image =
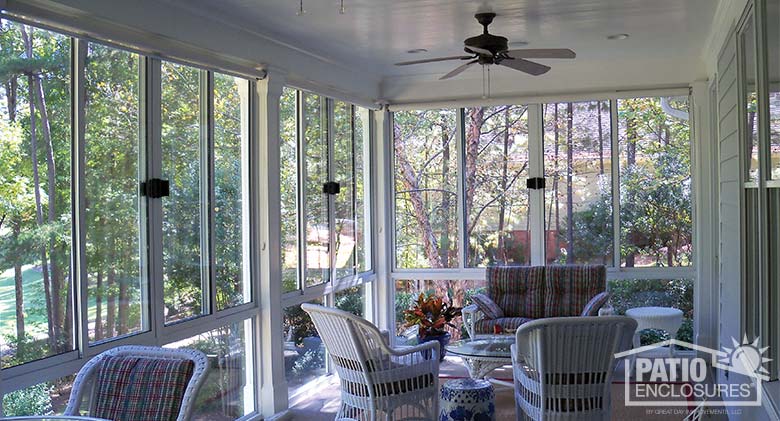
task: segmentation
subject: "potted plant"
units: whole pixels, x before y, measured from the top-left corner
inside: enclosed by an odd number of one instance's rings
[[[461,308],[453,306],[445,301],[441,298],[433,296],[427,296],[421,293],[418,297],[413,307],[404,311],[405,328],[417,326],[418,330],[418,343],[423,343],[435,340],[440,343],[440,362],[446,354],[445,346],[449,343],[451,337],[450,333],[445,330],[445,326],[457,327],[451,322],[461,314]]]

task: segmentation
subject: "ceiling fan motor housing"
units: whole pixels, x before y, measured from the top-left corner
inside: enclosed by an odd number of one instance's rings
[[[477,13],[475,17],[484,29],[483,34],[468,38],[464,41],[465,47],[464,49],[467,53],[480,54],[468,48],[472,47],[489,51],[495,56],[508,50],[508,38],[501,36],[493,35],[488,32],[488,27],[492,22],[496,15],[495,13]]]

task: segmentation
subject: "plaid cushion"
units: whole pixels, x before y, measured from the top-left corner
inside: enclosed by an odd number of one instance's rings
[[[609,301],[610,295],[608,292],[601,292],[592,298],[586,305],[582,311],[581,316],[598,316],[599,309]]]
[[[185,390],[193,373],[194,365],[192,361],[151,358],[145,357],[109,356],[103,360],[98,372],[95,397],[96,407],[91,416],[116,421],[138,421],[142,420],[173,421],[177,419]]]
[[[513,331],[523,324],[533,320],[532,318],[514,317],[502,317],[504,318],[492,319],[484,319],[480,320],[475,323],[475,330],[477,334],[494,334],[494,327],[496,324],[500,325],[503,329]]]
[[[536,267],[526,266],[496,266],[487,268],[487,296],[502,309],[506,317],[540,318],[544,316],[544,280],[545,267],[541,266]]]
[[[480,311],[484,314],[486,318],[491,319],[496,319],[504,317],[504,313],[502,309],[492,300],[487,296],[483,294],[475,294],[472,298],[472,300],[477,306]]]
[[[586,305],[592,297],[606,290],[606,268],[602,265],[573,265],[571,266],[547,266],[545,272],[545,288],[544,317],[556,317],[577,316],[581,314]]]

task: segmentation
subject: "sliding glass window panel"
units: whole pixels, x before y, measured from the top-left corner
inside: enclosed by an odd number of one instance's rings
[[[355,190],[356,264],[358,273],[367,272],[373,269],[371,246],[372,231],[371,218],[372,214],[371,187],[371,169],[370,152],[371,144],[370,125],[371,112],[367,109],[355,107],[354,120],[354,143],[355,179]]]
[[[330,180],[328,165],[327,110],[327,101],[325,97],[302,91],[303,122],[302,133],[304,137],[304,189],[305,197],[304,208],[306,247],[305,255],[306,265],[306,286],[313,286],[330,281],[330,247],[329,196],[323,192],[323,185]]]
[[[203,195],[207,195],[208,190],[202,171],[201,136],[202,122],[201,97],[201,70],[168,62],[162,62],[162,134],[162,174],[170,183],[170,196],[162,198],[163,274],[164,287],[165,321],[170,323],[201,315],[204,311],[204,287],[207,272],[203,264],[202,211]]]
[[[140,212],[145,212],[145,202],[139,195],[141,145],[139,112],[140,108],[140,96],[139,55],[97,44],[89,43],[87,52],[85,82],[86,97],[85,112],[85,213],[86,257],[88,277],[88,321],[90,341],[94,342],[148,330],[148,281],[142,269],[140,256],[147,248],[142,244]]]
[[[771,161],[770,174],[771,179],[776,180],[780,180],[780,23],[780,0],[768,0],[766,3],[767,13],[766,26],[768,47],[767,50],[769,78],[769,105],[770,141],[769,145]]]
[[[213,208],[214,222],[214,260],[217,292],[216,299],[217,311],[251,301],[251,288],[248,268],[245,258],[249,232],[248,217],[244,212],[248,204],[248,149],[249,85],[247,80],[214,72],[214,183],[215,203]]]
[[[326,367],[325,363],[326,357],[325,348],[317,330],[308,314],[298,305],[289,307],[284,310],[283,331],[284,336],[283,349],[286,378],[288,387],[288,396],[291,402],[300,396],[309,396],[314,391],[311,381],[326,374]],[[324,299],[316,299],[309,303],[323,305]]]
[[[745,141],[744,164],[746,181],[757,181],[759,174],[759,135],[760,115],[758,107],[757,78],[757,63],[755,26],[752,13],[740,35],[740,40],[742,55],[743,73],[742,77],[745,113],[744,119]]]
[[[335,279],[356,275],[356,236],[357,232],[356,217],[355,143],[353,139],[353,112],[351,105],[340,101],[333,101],[333,157],[334,171],[333,180],[339,183],[340,191],[334,198],[334,217],[335,263]]]
[[[297,90],[284,88],[280,100],[280,187],[281,201],[280,205],[281,221],[282,292],[289,292],[297,290],[301,287],[298,279],[299,255],[298,226],[298,178],[299,172],[298,163]]]
[[[690,266],[692,262],[692,215],[690,123],[688,97],[657,97],[618,100],[619,125],[621,232],[621,265],[625,267],[669,267]]]
[[[472,297],[476,294],[486,292],[486,280],[396,280],[395,301],[396,334],[398,338],[398,343],[402,344],[414,335],[408,332],[409,328],[404,321],[404,311],[410,309],[415,303],[420,294],[441,297],[446,301],[458,307],[462,307],[472,304]],[[461,316],[453,320],[454,327],[446,327],[452,336],[452,340],[455,340],[468,337]]]
[[[165,348],[187,348],[199,350],[208,356],[209,369],[204,382],[195,398],[192,420],[199,421],[225,421],[238,419],[255,411],[255,394],[252,337],[252,320],[248,319],[227,325],[187,339],[166,345]]]
[[[335,308],[346,311],[361,317],[364,317],[365,303],[365,292],[366,284],[360,284],[335,293]]]
[[[0,20],[1,37],[0,60],[5,64],[4,69],[0,113],[0,228],[0,369],[74,350],[71,271],[71,107],[70,74],[71,46],[69,37],[30,26]]]
[[[522,105],[509,105],[505,106],[465,108],[465,193],[466,229],[468,242],[467,261],[469,267],[482,267],[500,264],[526,265],[530,263],[530,230],[528,214],[529,205],[526,184],[528,176],[528,116],[527,107]]]
[[[34,416],[44,414],[60,415],[64,413],[69,400],[75,378],[75,374],[59,378],[52,381],[41,382],[6,394],[2,396],[3,415],[9,417]],[[88,405],[85,398],[80,408],[82,408],[82,414],[86,415]]]
[[[395,259],[398,268],[449,268],[458,267],[458,242],[457,147],[457,110],[452,109],[436,110],[401,111],[394,113],[393,123],[394,135],[395,236]]]
[[[546,260],[548,264],[594,264],[613,265],[613,221],[612,200],[610,106],[608,101],[593,101],[589,102],[543,104],[544,122],[544,165],[547,182],[545,193],[545,222]]]
[[[610,293],[610,303],[614,309],[616,314],[622,315],[630,308],[653,306],[662,307],[671,307],[679,309],[683,312],[683,318],[682,325],[677,333],[676,339],[694,344],[693,322],[694,318],[694,281],[689,279],[666,279],[638,280],[630,279],[628,280],[610,280],[608,286]],[[641,332],[641,345],[647,345],[657,343],[669,339],[667,331],[652,329],[646,329]]]

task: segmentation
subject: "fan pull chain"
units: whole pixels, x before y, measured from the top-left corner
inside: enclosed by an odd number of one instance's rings
[[[304,11],[303,0],[300,0],[298,13],[297,11],[296,15],[299,16],[301,16],[305,14],[306,13],[305,9]]]
[[[341,0],[340,4],[340,8],[339,13],[341,14],[345,14],[346,10],[345,9],[344,0]]]

